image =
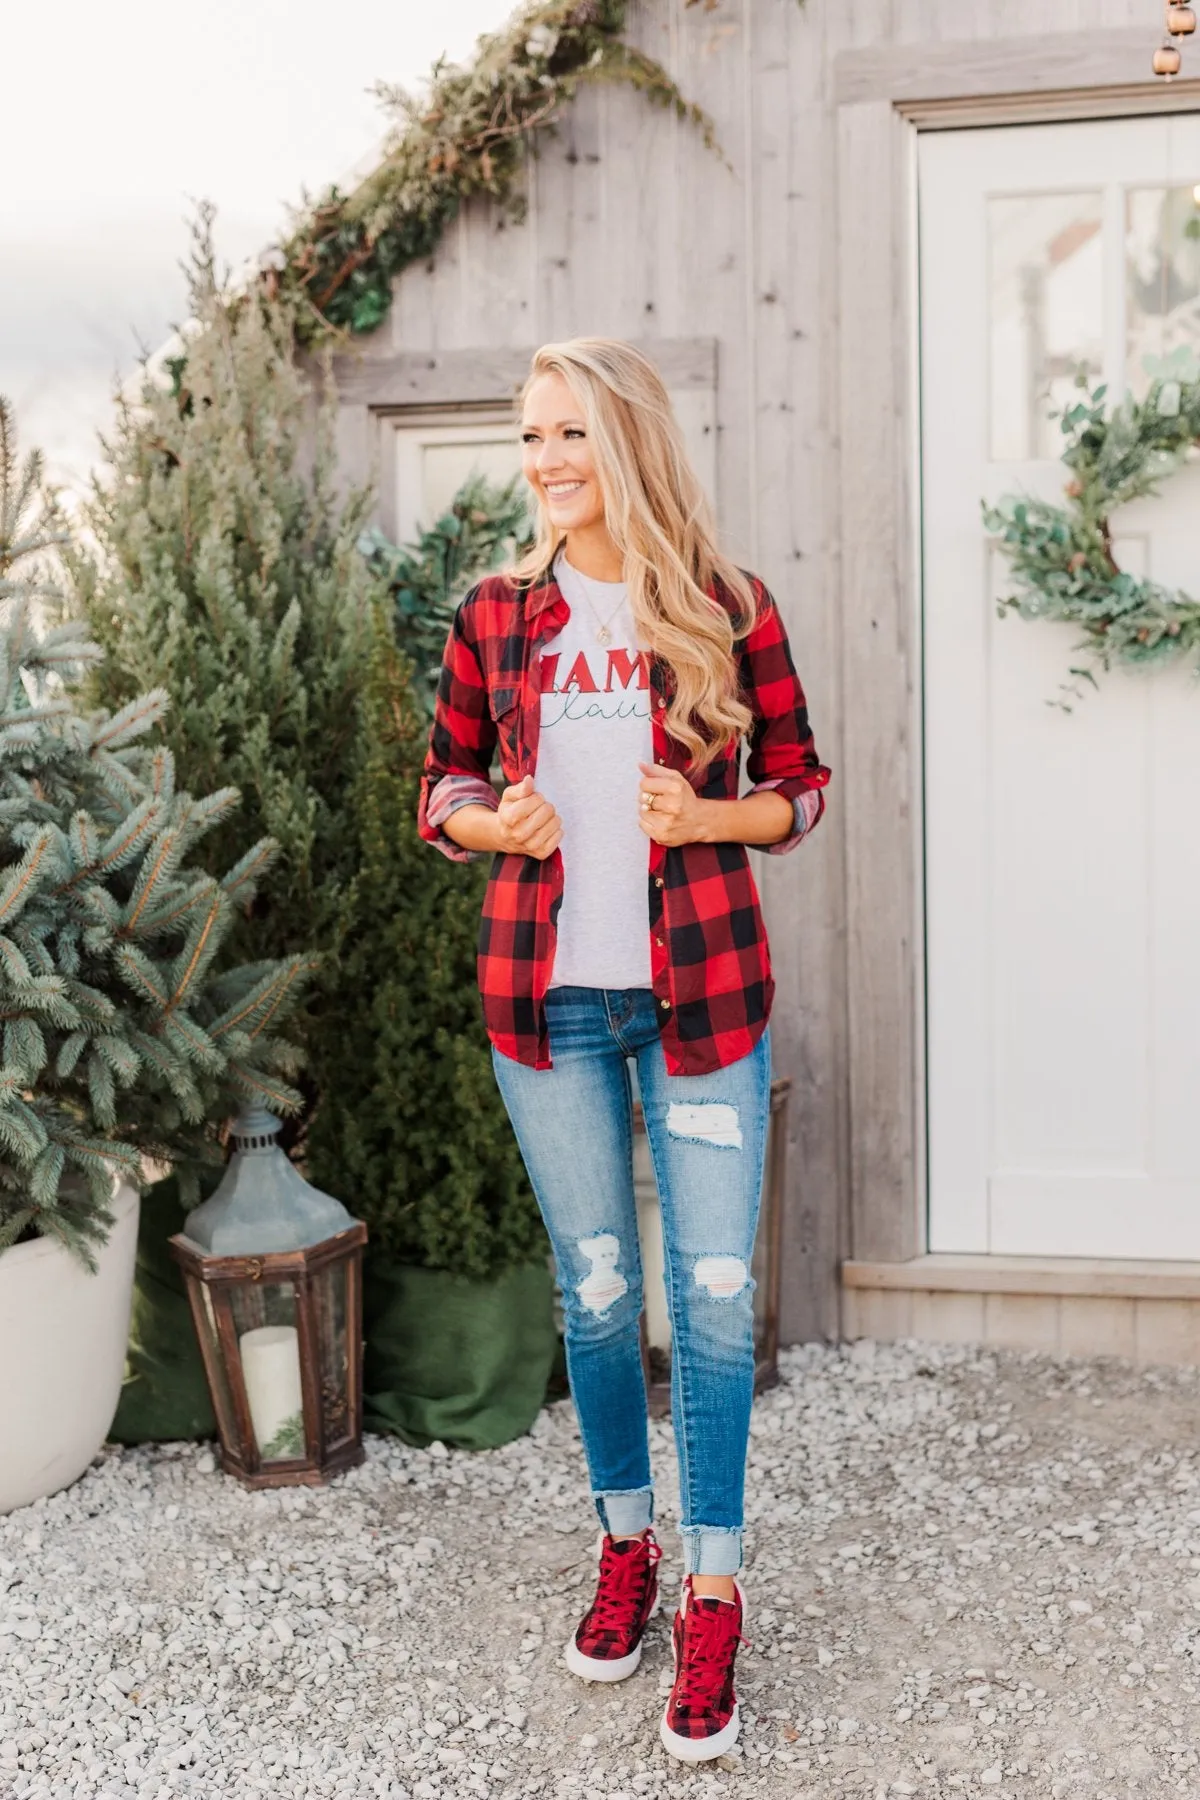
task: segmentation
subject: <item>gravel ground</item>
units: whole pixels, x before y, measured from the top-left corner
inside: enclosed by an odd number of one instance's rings
[[[106,1450],[73,1489],[0,1520],[0,1796],[143,1800],[189,1795],[376,1796],[399,1800],[540,1794],[558,1800],[735,1794],[806,1800],[827,1796],[1109,1797],[1200,1793],[1200,1466],[1194,1434],[1200,1374],[965,1349],[863,1344],[786,1352],[782,1384],[756,1406],[751,1457],[747,1584],[751,1646],[739,1659],[744,1738],[737,1754],[695,1772],[668,1761],[656,1740],[669,1663],[669,1608],[652,1624],[641,1671],[615,1691],[575,1683],[557,1659],[593,1581],[595,1537],[570,1403],[547,1409],[530,1437],[492,1453],[421,1451],[371,1437],[366,1464],[327,1489],[248,1494],[194,1444]],[[679,1574],[669,1427],[653,1426],[669,1597]]]

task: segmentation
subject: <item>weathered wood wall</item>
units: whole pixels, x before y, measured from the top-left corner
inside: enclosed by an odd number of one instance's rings
[[[633,30],[714,120],[724,157],[706,151],[693,128],[619,87],[586,91],[530,169],[528,218],[515,226],[482,204],[465,212],[429,264],[401,276],[390,320],[362,348],[342,431],[347,461],[362,473],[375,450],[369,362],[408,353],[513,350],[581,333],[717,342],[717,503],[728,547],[766,579],[784,610],[823,755],[835,768],[826,822],[793,857],[757,858],[779,987],[772,1029],[777,1070],[794,1076],[783,1325],[784,1341],[839,1333],[838,1262],[845,1255],[904,1258],[921,1248],[919,615],[916,576],[911,130],[893,102],[1143,80],[1158,24],[1157,0],[1059,0],[1050,20],[1040,0],[641,0]]]

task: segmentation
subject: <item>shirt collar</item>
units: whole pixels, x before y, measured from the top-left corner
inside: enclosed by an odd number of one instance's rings
[[[534,580],[525,595],[525,610],[528,618],[535,618],[548,607],[563,599],[561,592],[552,572],[552,568],[548,565]]]

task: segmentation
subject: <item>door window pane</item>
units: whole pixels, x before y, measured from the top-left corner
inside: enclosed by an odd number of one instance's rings
[[[1150,382],[1143,358],[1158,358],[1182,345],[1200,351],[1200,183],[1178,187],[1128,190],[1126,205],[1127,381],[1137,395],[1144,394]]]
[[[1061,431],[1053,414],[1074,402],[1076,373],[1082,368],[1092,384],[1100,379],[1103,346],[1102,195],[1099,191],[1067,194],[1044,193],[990,198],[988,208],[991,363],[990,452],[993,461],[1053,459],[1061,453]]]
[[[313,1272],[311,1287],[320,1361],[319,1373],[326,1454],[354,1436],[350,1402],[351,1390],[350,1348],[347,1331],[349,1267],[346,1262],[338,1260]]]
[[[513,431],[496,441],[449,442],[431,443],[424,445],[422,495],[424,524],[431,524],[449,508],[462,485],[473,475],[481,475],[494,485],[506,484],[521,471],[521,453]]]
[[[491,423],[468,419],[461,422],[399,419],[393,422],[394,476],[392,533],[399,544],[412,543],[420,531],[428,528],[448,510],[462,486],[473,476],[481,476],[493,486],[504,486],[520,474],[522,454],[516,421],[510,415]],[[523,483],[517,489],[524,495]]]

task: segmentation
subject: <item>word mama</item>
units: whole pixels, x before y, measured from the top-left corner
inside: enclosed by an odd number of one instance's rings
[[[649,689],[649,652],[638,651],[631,655],[626,648],[609,648],[605,654],[605,666],[598,679],[590,666],[586,655],[582,650],[577,654],[561,682],[557,681],[558,667],[562,659],[559,653],[543,654],[540,660],[541,692],[558,694],[572,691],[594,694],[614,692],[614,683],[623,691],[635,684],[638,689]]]

